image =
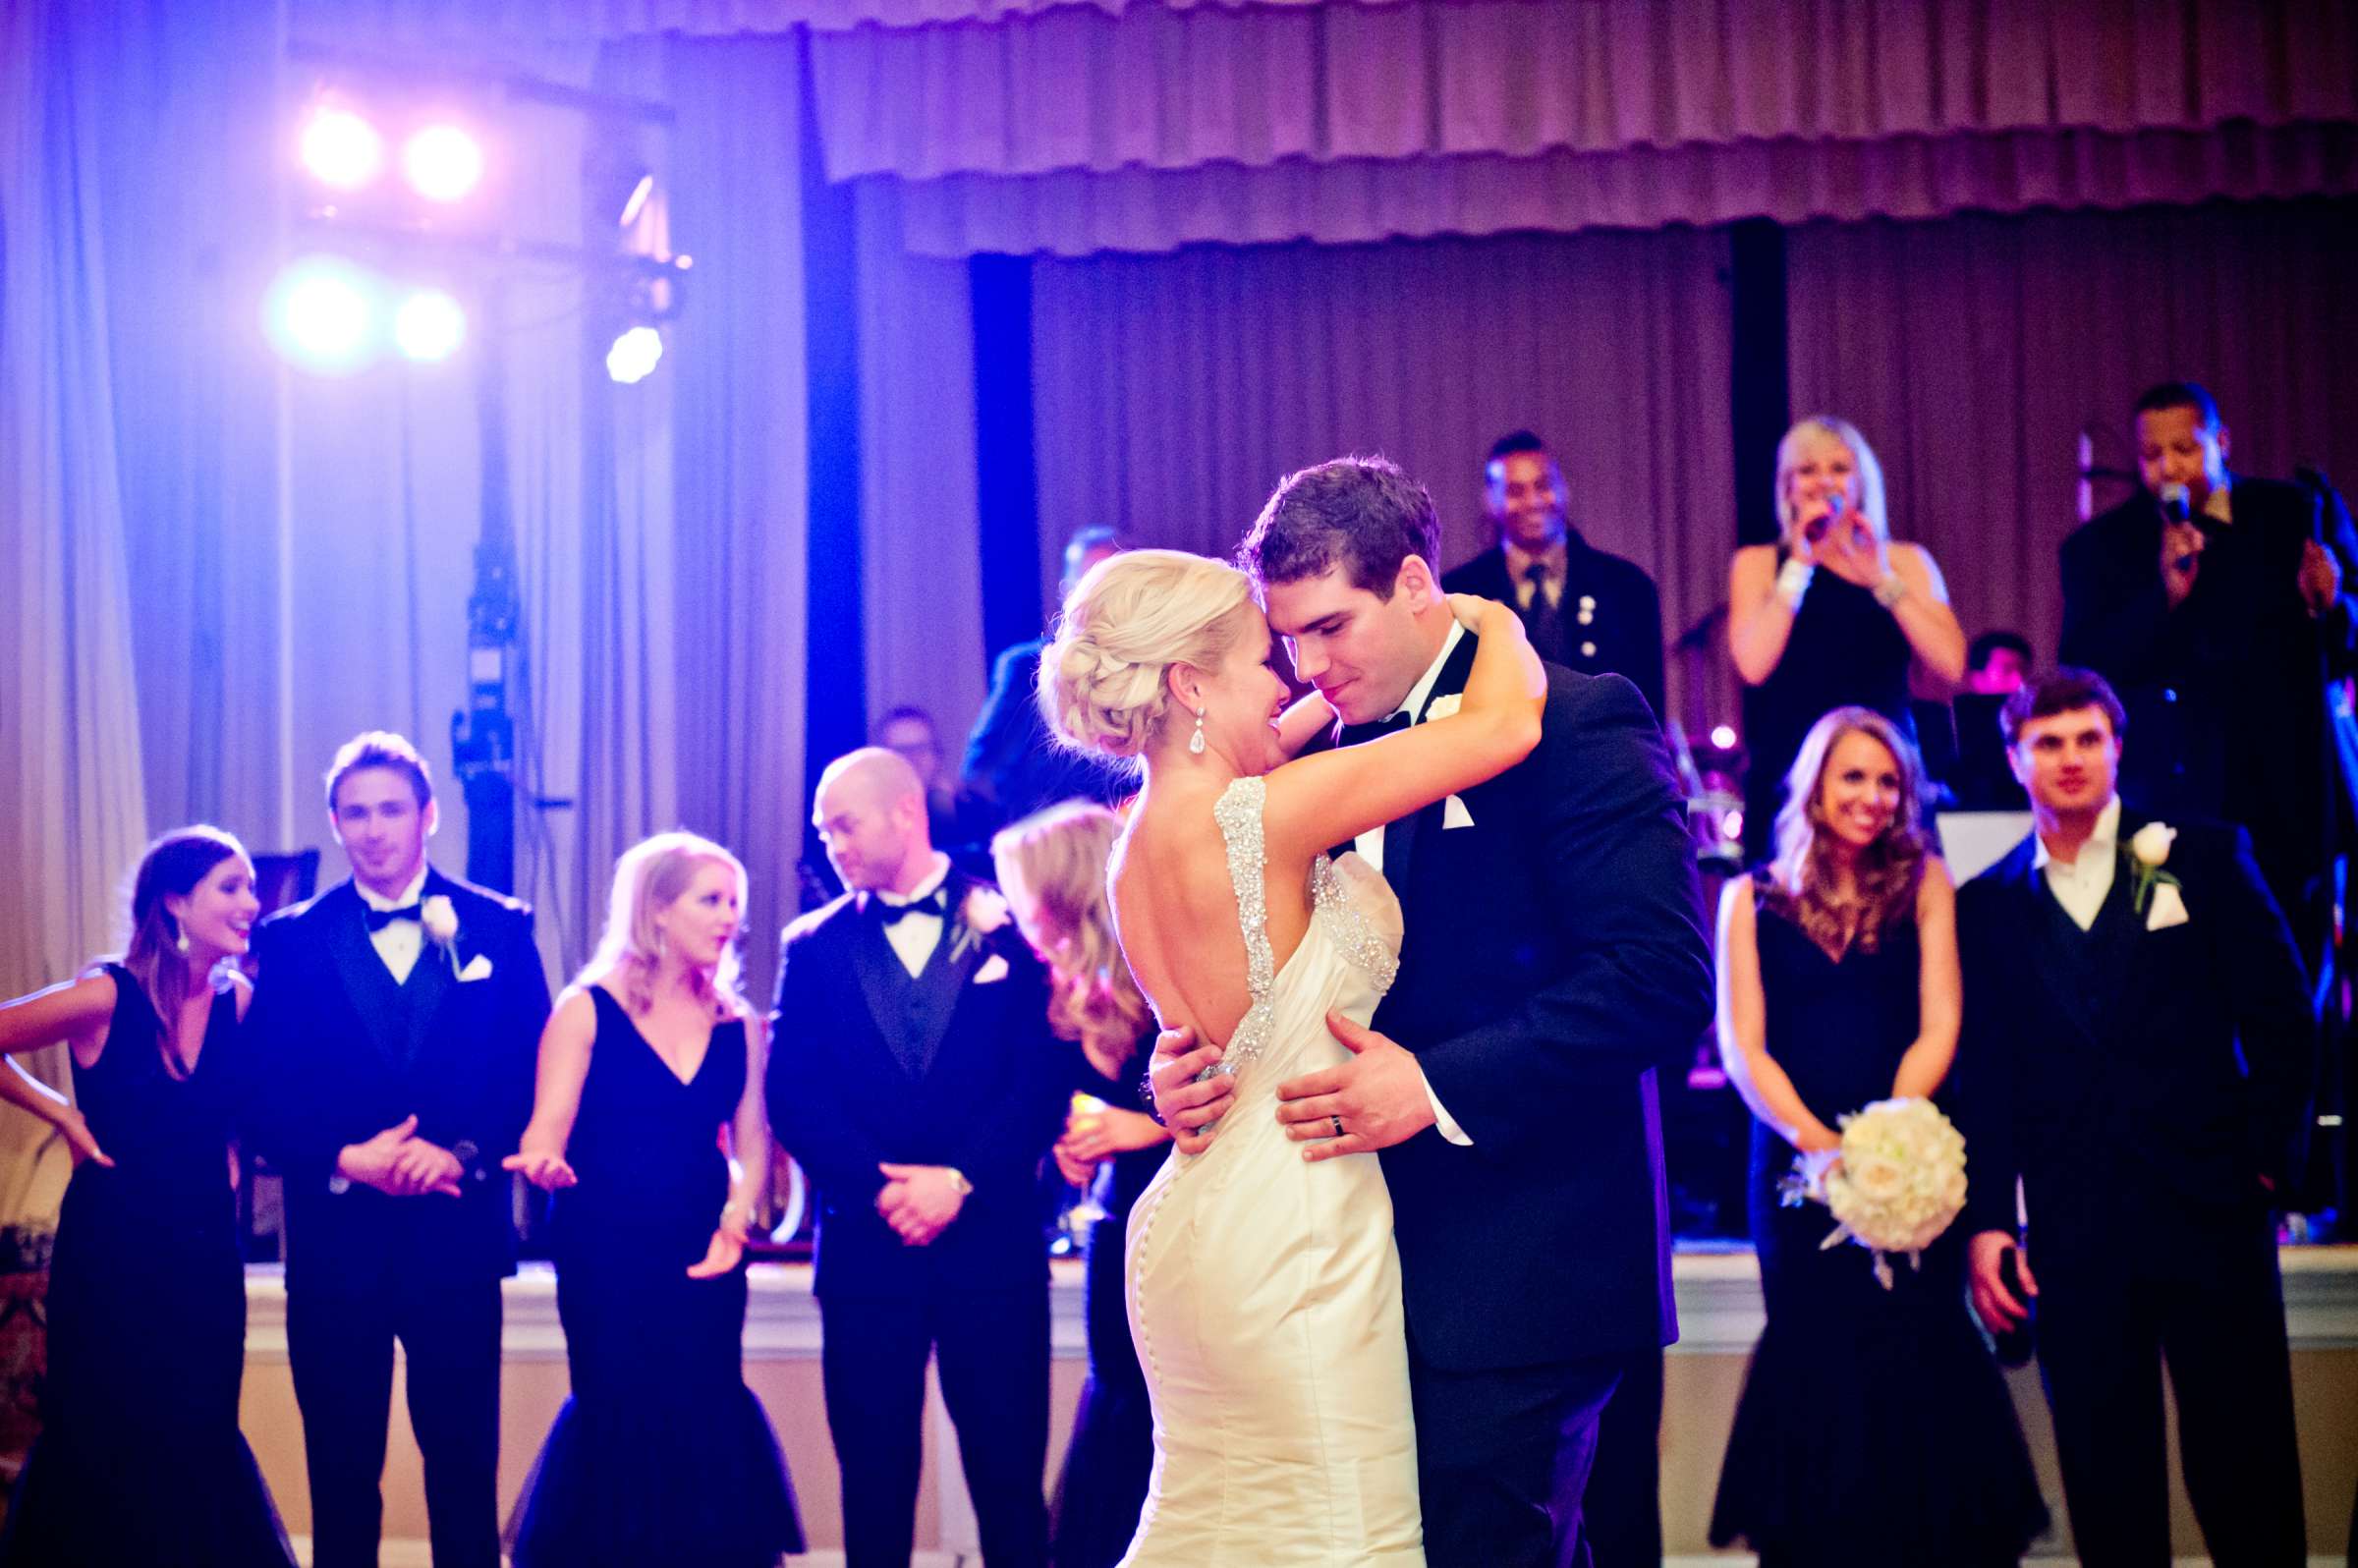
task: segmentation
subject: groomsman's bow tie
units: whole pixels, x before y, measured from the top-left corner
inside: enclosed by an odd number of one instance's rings
[[[904,904],[891,903],[879,895],[870,902],[882,925],[888,929],[906,918],[919,915],[946,918],[948,903],[947,884],[931,893]]]
[[[397,921],[408,921],[421,924],[421,902],[413,902],[407,905],[392,909],[380,910],[371,907],[365,909],[367,927],[371,934],[381,930],[390,924]]]
[[[1346,726],[1342,732],[1340,745],[1356,745],[1409,728],[1413,717],[1406,709],[1400,709],[1382,720],[1359,725]]]

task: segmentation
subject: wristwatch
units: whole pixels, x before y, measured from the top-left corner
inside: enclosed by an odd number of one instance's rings
[[[954,1167],[943,1167],[955,1193],[963,1198],[973,1192],[973,1185],[963,1172]]]

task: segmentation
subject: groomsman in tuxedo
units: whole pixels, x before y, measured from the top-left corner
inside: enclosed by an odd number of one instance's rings
[[[847,1568],[906,1568],[912,1556],[926,1359],[936,1357],[988,1568],[1041,1568],[1047,1549],[1043,1485],[1048,1430],[1048,1274],[1035,1174],[1064,1124],[1071,1048],[1050,1036],[1046,973],[1014,926],[995,888],[958,871],[930,843],[923,787],[905,759],[873,747],[838,758],[820,775],[813,818],[847,893],[785,929],[765,1094],[773,1132],[814,1181],[819,1207],[814,1285],[822,1322],[822,1389],[841,1471]]]
[[[2039,1362],[2053,1419],[2074,1541],[2083,1563],[2160,1568],[2170,1560],[2162,1371],[2166,1363],[2178,1408],[2182,1474],[2214,1561],[2298,1565],[2306,1552],[2287,1346],[2272,1210],[2290,1180],[2314,1040],[2303,974],[2285,924],[2239,828],[2125,812],[2116,788],[2125,717],[2102,676],[2066,669],[2015,693],[2002,713],[2012,763],[2032,802],[2036,831],[1957,897],[1967,1008],[1953,1104],[1968,1146],[1971,1291],[1982,1320],[2001,1334],[2035,1313]],[[2016,1234],[2018,1176],[2029,1244]]]
[[[515,1271],[509,1178],[500,1170],[531,1113],[537,1041],[551,1003],[527,906],[443,874],[424,856],[437,819],[428,766],[403,737],[374,731],[341,748],[326,776],[331,829],[352,862],[353,877],[264,922],[253,944],[259,977],[248,1024],[256,1070],[257,1141],[285,1177],[289,1357],[304,1425],[316,1568],[372,1568],[377,1561],[395,1340],[406,1352],[408,1406],[421,1454],[435,1568],[498,1568],[500,1552],[496,1490],[502,1277]]]
[[[1281,1119],[1314,1159],[1382,1151],[1401,1260],[1427,1557],[1434,1568],[1562,1568],[1591,1561],[1583,1510],[1602,1414],[1628,1370],[1676,1337],[1655,1061],[1708,1026],[1714,992],[1684,809],[1655,717],[1629,680],[1550,665],[1540,749],[1496,779],[1367,835],[1356,846],[1400,895],[1406,924],[1400,970],[1369,1031],[1329,1020],[1354,1060],[1278,1086]],[[1477,645],[1455,623],[1431,568],[1439,530],[1430,494],[1388,461],[1348,459],[1305,470],[1281,483],[1239,552],[1296,664],[1338,711],[1340,744],[1430,717],[1463,690]],[[1184,1032],[1162,1036],[1152,1074],[1158,1105],[1183,1148],[1201,1148],[1233,1089],[1227,1077],[1194,1081],[1218,1055]]]
[[[1618,673],[1633,682],[1658,720],[1662,713],[1664,687],[1661,616],[1657,588],[1643,567],[1590,545],[1567,519],[1568,487],[1556,459],[1536,434],[1518,429],[1495,442],[1486,464],[1486,509],[1499,538],[1496,546],[1445,573],[1441,585],[1445,591],[1473,593],[1516,606],[1541,658],[1588,675]]]

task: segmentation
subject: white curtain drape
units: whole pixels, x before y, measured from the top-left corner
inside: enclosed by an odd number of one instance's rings
[[[72,977],[89,956],[122,939],[119,887],[147,834],[129,596],[129,554],[118,472],[121,454],[108,371],[106,196],[102,181],[109,114],[101,87],[118,64],[105,34],[37,0],[8,0],[0,6],[0,577],[6,578],[8,613],[0,660],[0,817],[9,824],[0,874],[11,891],[0,926],[0,990],[10,995]],[[71,1165],[64,1148],[43,1125],[13,1109],[0,1120],[0,1227],[49,1228]],[[28,1063],[53,1085],[69,1083],[64,1050],[52,1047]]]

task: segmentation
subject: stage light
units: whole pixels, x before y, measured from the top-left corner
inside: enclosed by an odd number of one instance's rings
[[[629,384],[638,382],[653,371],[662,354],[662,340],[657,330],[651,326],[641,325],[630,328],[617,337],[606,358],[606,367],[611,378],[618,383]]]
[[[363,367],[374,354],[378,329],[376,292],[368,277],[348,263],[330,257],[312,257],[295,262],[282,271],[272,289],[265,309],[265,326],[281,354],[300,365],[323,374],[346,374]]]
[[[457,126],[443,123],[426,126],[410,137],[403,149],[403,172],[413,189],[429,200],[450,204],[464,198],[476,189],[484,172],[484,154],[475,139]]]
[[[407,359],[421,362],[436,362],[449,358],[464,343],[467,323],[463,309],[451,296],[443,292],[430,290],[412,294],[395,312],[392,327],[394,344]]]
[[[1737,738],[1736,733],[1730,725],[1721,724],[1712,727],[1710,733],[1712,745],[1722,750],[1732,749],[1736,744]]]
[[[383,169],[384,153],[382,138],[366,120],[347,109],[322,108],[314,112],[300,137],[300,154],[305,167],[321,183],[339,190],[357,190],[374,181]]]

